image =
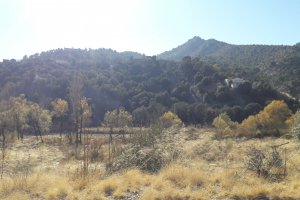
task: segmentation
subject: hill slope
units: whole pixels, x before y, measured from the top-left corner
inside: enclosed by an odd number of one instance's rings
[[[292,56],[300,54],[300,51],[297,45],[292,46],[274,45],[234,45],[212,39],[206,40],[202,39],[199,37],[194,37],[185,43],[169,51],[164,52],[158,55],[158,58],[162,59],[171,60],[180,60],[186,56],[216,59],[234,63],[239,63],[240,65],[244,65],[248,66],[257,65],[264,63],[281,60],[283,58]]]
[[[201,56],[208,56],[212,54],[214,54],[224,48],[230,46],[230,45],[223,42],[220,42],[214,39],[206,40],[196,36],[189,40],[185,43],[169,51],[164,52],[158,55],[158,58],[162,59],[171,60],[181,60],[183,57],[188,56],[194,57]]]
[[[56,98],[61,98],[69,100],[69,87],[78,79],[82,88],[81,95],[86,96],[92,106],[93,116],[92,122],[95,125],[100,123],[106,111],[121,107],[133,113],[136,125],[145,125],[159,118],[162,113],[168,110],[172,110],[186,123],[211,123],[212,119],[221,112],[227,112],[233,120],[240,121],[249,115],[257,112],[268,103],[275,99],[284,99],[294,111],[299,107],[297,102],[277,92],[263,79],[252,79],[246,75],[253,75],[253,70],[239,70],[232,68],[220,67],[199,58],[186,58],[181,61],[172,61],[158,60],[154,57],[148,57],[135,53],[120,53],[107,49],[88,50],[72,49],[58,49],[27,57],[19,61],[11,60],[0,63],[0,100],[6,100],[11,96],[15,96],[24,93],[29,100],[37,103],[51,110],[50,102]],[[231,87],[224,79],[244,78],[240,86]]]
[[[242,76],[244,78],[253,80],[262,79],[268,79],[273,86],[283,92],[287,92],[299,98],[300,96],[300,83],[298,79],[300,76],[300,48],[299,43],[293,46],[273,45],[233,45],[215,40],[204,40],[199,37],[194,37],[185,43],[171,50],[158,55],[158,59],[175,60],[181,60],[184,56],[199,57],[203,60],[212,64],[217,64],[218,66],[230,68],[235,71],[239,71],[238,76]]]

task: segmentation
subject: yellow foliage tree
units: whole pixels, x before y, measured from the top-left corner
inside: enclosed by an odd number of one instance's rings
[[[247,118],[248,119],[243,120],[241,124],[238,127],[238,136],[254,137],[257,133],[257,128],[258,124],[255,116],[252,115]]]
[[[291,117],[292,113],[292,112],[284,101],[274,100],[263,109],[263,111],[259,112],[256,116],[257,121],[259,126],[258,126],[262,135],[273,135],[277,136],[281,135],[287,131],[288,129],[287,120]]]
[[[238,131],[237,131],[239,136],[254,137],[260,137],[273,135],[274,136],[278,136],[283,134],[289,131],[289,127],[291,123],[291,118],[292,112],[284,101],[274,100],[255,116],[250,116],[241,123],[238,127]]]
[[[67,114],[68,108],[68,102],[62,99],[57,99],[52,102],[51,103],[51,104],[53,108],[52,112],[52,116],[58,118],[60,122],[60,136],[62,136],[63,127],[63,123],[65,119],[64,119]]]
[[[88,103],[88,99],[86,97],[82,97],[79,102],[79,128],[78,126],[79,130],[80,142],[82,139],[82,134],[85,134],[85,129],[88,124],[90,119],[92,115],[92,112],[90,107]]]
[[[183,123],[182,121],[177,115],[170,111],[166,112],[160,117],[160,120],[164,127],[170,127],[176,125],[182,125]]]
[[[9,102],[9,112],[12,118],[12,125],[14,130],[16,130],[18,138],[19,139],[23,140],[25,130],[28,128],[28,121],[27,119],[29,111],[29,104],[25,97],[25,95],[21,94],[20,96],[16,97],[10,97]]]
[[[121,108],[110,111],[109,111],[105,113],[103,125],[107,127],[110,127],[111,129],[115,127],[123,128],[126,126],[131,126],[132,124],[133,119],[131,114],[129,112],[122,108]]]

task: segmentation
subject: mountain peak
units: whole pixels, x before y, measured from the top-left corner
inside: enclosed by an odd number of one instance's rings
[[[189,41],[195,41],[199,40],[204,41],[204,39],[202,39],[202,38],[198,36],[194,36],[194,37],[188,40]]]
[[[158,56],[158,57],[162,59],[173,60],[179,60],[186,56],[190,56],[195,57],[201,55],[208,55],[213,53],[217,51],[221,48],[227,45],[226,43],[218,41],[214,39],[210,39],[206,40],[198,36],[194,36],[194,37],[188,40],[188,41],[181,45],[169,51],[164,52]]]

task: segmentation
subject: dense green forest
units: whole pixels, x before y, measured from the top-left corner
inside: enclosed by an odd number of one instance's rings
[[[250,115],[256,114],[266,105],[274,99],[284,100],[292,110],[296,111],[299,106],[299,102],[277,91],[272,81],[277,80],[285,84],[289,83],[296,84],[296,76],[299,71],[297,59],[291,58],[281,63],[276,61],[272,62],[274,77],[269,83],[260,71],[267,72],[261,67],[239,67],[235,64],[225,66],[226,62],[221,65],[221,61],[217,59],[213,62],[207,58],[186,56],[179,60],[167,60],[159,59],[155,56],[151,57],[132,52],[119,53],[109,49],[99,49],[95,50],[89,49],[69,49],[65,48],[44,52],[30,56],[18,61],[14,60],[4,60],[0,64],[0,100],[8,100],[10,96],[17,96],[24,93],[27,99],[38,104],[43,107],[51,110],[51,103],[54,99],[61,98],[70,102],[70,88],[75,85],[79,86],[81,95],[86,97],[92,109],[92,125],[96,126],[101,123],[106,112],[117,108],[122,107],[133,114],[134,124],[146,126],[156,120],[165,112],[170,110],[177,114],[185,124],[210,124],[217,115],[226,111],[232,120],[240,122]],[[258,55],[265,50],[253,46]],[[295,71],[286,70],[280,66],[284,66]],[[229,56],[225,59],[235,62]],[[285,76],[283,80],[277,75]]]

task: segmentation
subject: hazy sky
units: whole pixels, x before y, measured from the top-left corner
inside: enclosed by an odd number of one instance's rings
[[[52,49],[68,47],[81,48],[111,48],[118,51],[134,51],[151,55],[157,54],[175,47],[185,42],[194,36],[199,36],[205,39],[212,38],[234,44],[285,44],[292,45],[300,41],[300,0],[0,0],[0,59],[7,58],[21,58],[25,55],[30,55],[35,53]]]

